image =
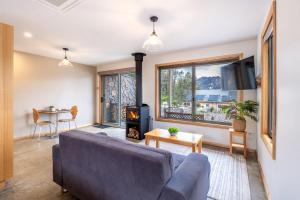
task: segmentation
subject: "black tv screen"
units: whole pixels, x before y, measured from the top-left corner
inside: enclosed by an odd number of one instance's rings
[[[234,62],[225,66],[221,68],[221,72],[222,90],[244,90],[255,89],[257,88],[256,84],[255,71],[254,60],[254,56],[252,56],[245,59]]]

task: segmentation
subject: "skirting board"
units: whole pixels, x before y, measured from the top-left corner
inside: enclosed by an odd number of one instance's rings
[[[205,144],[206,145],[218,147],[228,149],[230,148],[229,145],[222,144],[218,143],[211,142],[209,141],[205,141],[204,139],[203,144]],[[247,151],[252,153],[256,153],[256,150],[255,149],[251,149],[247,148]]]
[[[258,167],[259,165],[259,170],[261,178],[264,188],[265,192],[266,192],[267,198],[268,200],[272,200],[271,199],[267,183],[265,178],[264,173],[262,169],[260,161],[258,157],[257,156]]]
[[[14,137],[14,141],[16,141],[28,139],[34,138],[33,134],[31,132],[30,134],[26,134],[28,135]],[[94,125],[92,124],[85,124],[87,125],[83,125],[76,127],[79,128],[83,128]],[[40,136],[46,136],[50,134],[49,132],[45,132],[40,134],[42,135]],[[71,128],[71,130],[77,129],[75,128]]]

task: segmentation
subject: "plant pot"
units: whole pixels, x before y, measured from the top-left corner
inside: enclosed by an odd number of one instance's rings
[[[176,136],[178,132],[170,132],[168,133],[172,136]]]
[[[243,120],[233,119],[232,125],[235,132],[236,131],[241,132],[245,131],[246,127],[246,120]]]

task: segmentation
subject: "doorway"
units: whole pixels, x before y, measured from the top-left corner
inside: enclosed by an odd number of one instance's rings
[[[111,126],[120,127],[125,127],[126,113],[126,106],[130,106],[135,105],[136,99],[136,87],[135,72],[127,72],[125,73],[120,73],[104,75],[101,76],[102,84],[102,95],[101,99],[102,109],[102,124]]]

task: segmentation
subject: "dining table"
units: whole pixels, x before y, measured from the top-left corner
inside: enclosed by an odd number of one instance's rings
[[[53,137],[58,136],[58,132],[59,116],[60,114],[69,113],[70,113],[70,109],[57,109],[55,110],[38,110],[39,113],[45,115],[49,115],[49,117],[53,116],[54,114],[55,118],[55,134],[50,137]]]

